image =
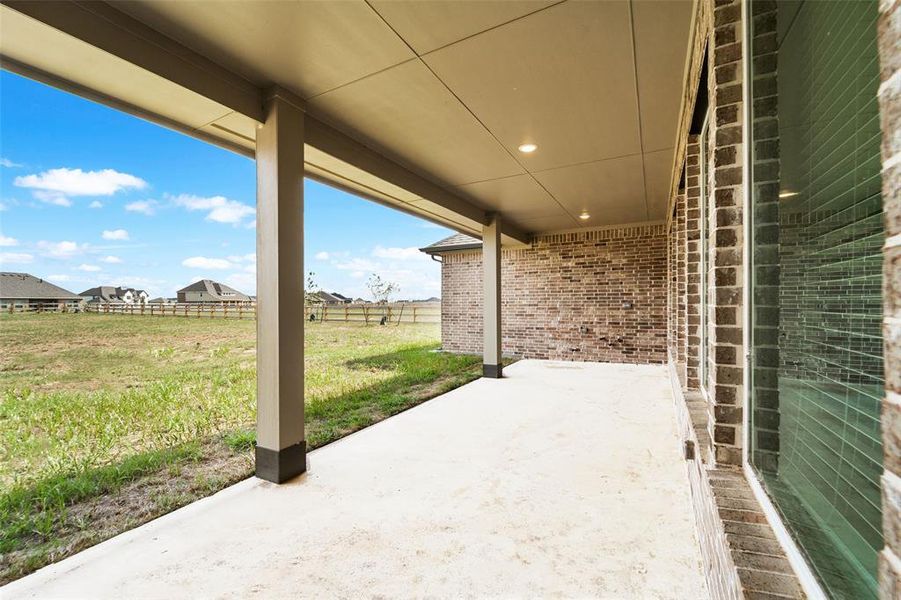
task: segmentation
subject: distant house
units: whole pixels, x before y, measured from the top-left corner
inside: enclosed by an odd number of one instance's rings
[[[319,302],[328,305],[352,303],[352,300],[336,292],[329,293],[323,291],[319,291],[314,295],[319,298]]]
[[[177,298],[158,297],[147,301],[148,304],[161,304],[168,305],[177,303]]]
[[[51,283],[26,273],[2,272],[0,276],[0,309],[7,310],[23,310],[28,309],[51,310],[77,310],[81,307],[82,299],[77,295]]]
[[[212,303],[235,302],[250,302],[250,297],[224,284],[207,279],[203,279],[177,291],[177,299],[179,303]]]
[[[149,294],[144,290],[120,286],[98,286],[84,291],[79,295],[88,303],[113,304],[142,304],[147,302]]]

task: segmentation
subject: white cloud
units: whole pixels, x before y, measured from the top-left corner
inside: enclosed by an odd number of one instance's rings
[[[183,207],[190,211],[207,211],[206,220],[229,224],[240,224],[245,218],[255,214],[255,209],[251,206],[221,196],[203,197],[186,194],[170,197],[175,205]]]
[[[99,201],[95,200],[89,204],[89,208],[94,209],[96,209],[103,208],[103,204]]]
[[[80,169],[56,168],[41,173],[15,177],[14,185],[32,190],[35,198],[45,202],[61,206],[71,206],[71,197],[86,196],[111,196],[120,191],[132,189],[143,189],[148,185],[145,181],[135,176],[110,169],[95,171],[84,171]]]
[[[256,264],[256,253],[249,253],[244,255],[231,255],[226,258],[230,261],[237,263],[247,262]]]
[[[254,274],[246,273],[234,273],[226,277],[225,281],[227,284],[244,293],[252,295],[256,293],[256,278]]]
[[[404,248],[398,247],[383,247],[377,244],[372,253],[374,257],[379,258],[404,261],[411,260],[417,260],[428,259],[428,256],[421,252],[415,247],[408,247]]]
[[[110,255],[100,259],[101,261],[102,262],[110,264],[120,264],[124,261],[120,258],[116,256]]]
[[[315,254],[315,259],[318,260],[328,260],[330,257],[329,253],[324,251],[319,252]]]
[[[56,206],[69,207],[73,204],[69,198],[56,192],[50,192],[42,190],[33,191],[33,196],[40,201]]]
[[[330,252],[329,268],[336,271],[323,270],[322,288],[357,297],[371,298],[371,294],[365,285],[369,275],[377,274],[384,280],[399,284],[400,290],[394,298],[409,299],[419,299],[439,295],[441,287],[440,267],[415,247],[388,247],[377,245],[367,255],[355,256],[347,252]]]
[[[0,265],[7,264],[27,264],[33,262],[33,257],[31,254],[23,253],[13,253],[5,252],[0,254]]]
[[[9,159],[4,157],[0,158],[0,166],[8,168],[13,168],[22,167],[22,164],[16,163]]]
[[[143,200],[131,202],[125,205],[125,211],[134,212],[150,216],[156,213],[157,202],[154,200]]]
[[[231,262],[225,259],[215,258],[211,258],[200,256],[187,258],[181,262],[183,266],[192,268],[209,269],[228,269],[234,266]]]
[[[67,282],[72,280],[72,276],[65,274],[52,274],[54,275],[49,275],[46,279],[58,282]]]
[[[379,263],[363,258],[355,257],[348,260],[333,263],[334,267],[340,270],[355,271],[366,271],[371,272],[376,270],[380,267]]]
[[[6,247],[17,246],[19,243],[17,239],[0,234],[0,247]]]
[[[245,225],[245,228],[251,229],[255,229],[257,224],[256,218]]]
[[[97,272],[101,270],[99,266],[88,264],[80,264],[76,269],[80,271],[89,272]]]
[[[53,258],[67,259],[84,252],[87,248],[87,244],[81,244],[71,241],[49,242],[51,241],[38,241],[37,246],[44,255]]]
[[[126,229],[116,229],[114,230],[104,230],[102,233],[102,238],[105,240],[129,240],[129,235]]]

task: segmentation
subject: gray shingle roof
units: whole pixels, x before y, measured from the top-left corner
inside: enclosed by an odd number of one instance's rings
[[[471,249],[477,249],[482,247],[481,241],[471,236],[462,233],[458,233],[453,235],[420,249],[423,252],[429,254],[438,254],[449,251]]]
[[[177,291],[180,292],[206,292],[221,299],[233,300],[249,300],[248,296],[224,284],[207,279],[203,279],[189,285]],[[231,295],[225,297],[226,292]]]
[[[49,282],[26,273],[2,272],[0,276],[0,298],[19,299],[46,299],[55,300],[59,299],[72,300],[78,300],[79,296]]]

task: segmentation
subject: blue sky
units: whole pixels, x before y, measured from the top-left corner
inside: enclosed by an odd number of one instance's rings
[[[228,283],[247,293],[255,293],[255,166],[253,160],[19,76],[0,70],[0,270],[30,272],[77,293],[96,285],[124,285],[146,289],[153,295],[174,296],[176,290],[202,277]],[[440,295],[440,266],[415,249],[448,235],[452,231],[308,180],[305,187],[305,272],[313,271],[321,289],[369,298],[365,283],[371,272],[401,285],[400,298],[420,298]]]

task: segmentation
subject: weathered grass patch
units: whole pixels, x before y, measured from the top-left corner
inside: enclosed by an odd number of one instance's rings
[[[0,315],[0,582],[7,581],[242,479],[251,473],[255,412],[255,322],[88,314]],[[313,449],[478,377],[479,358],[438,353],[438,325],[366,326],[356,324],[312,323],[306,328],[305,363],[307,444]]]

